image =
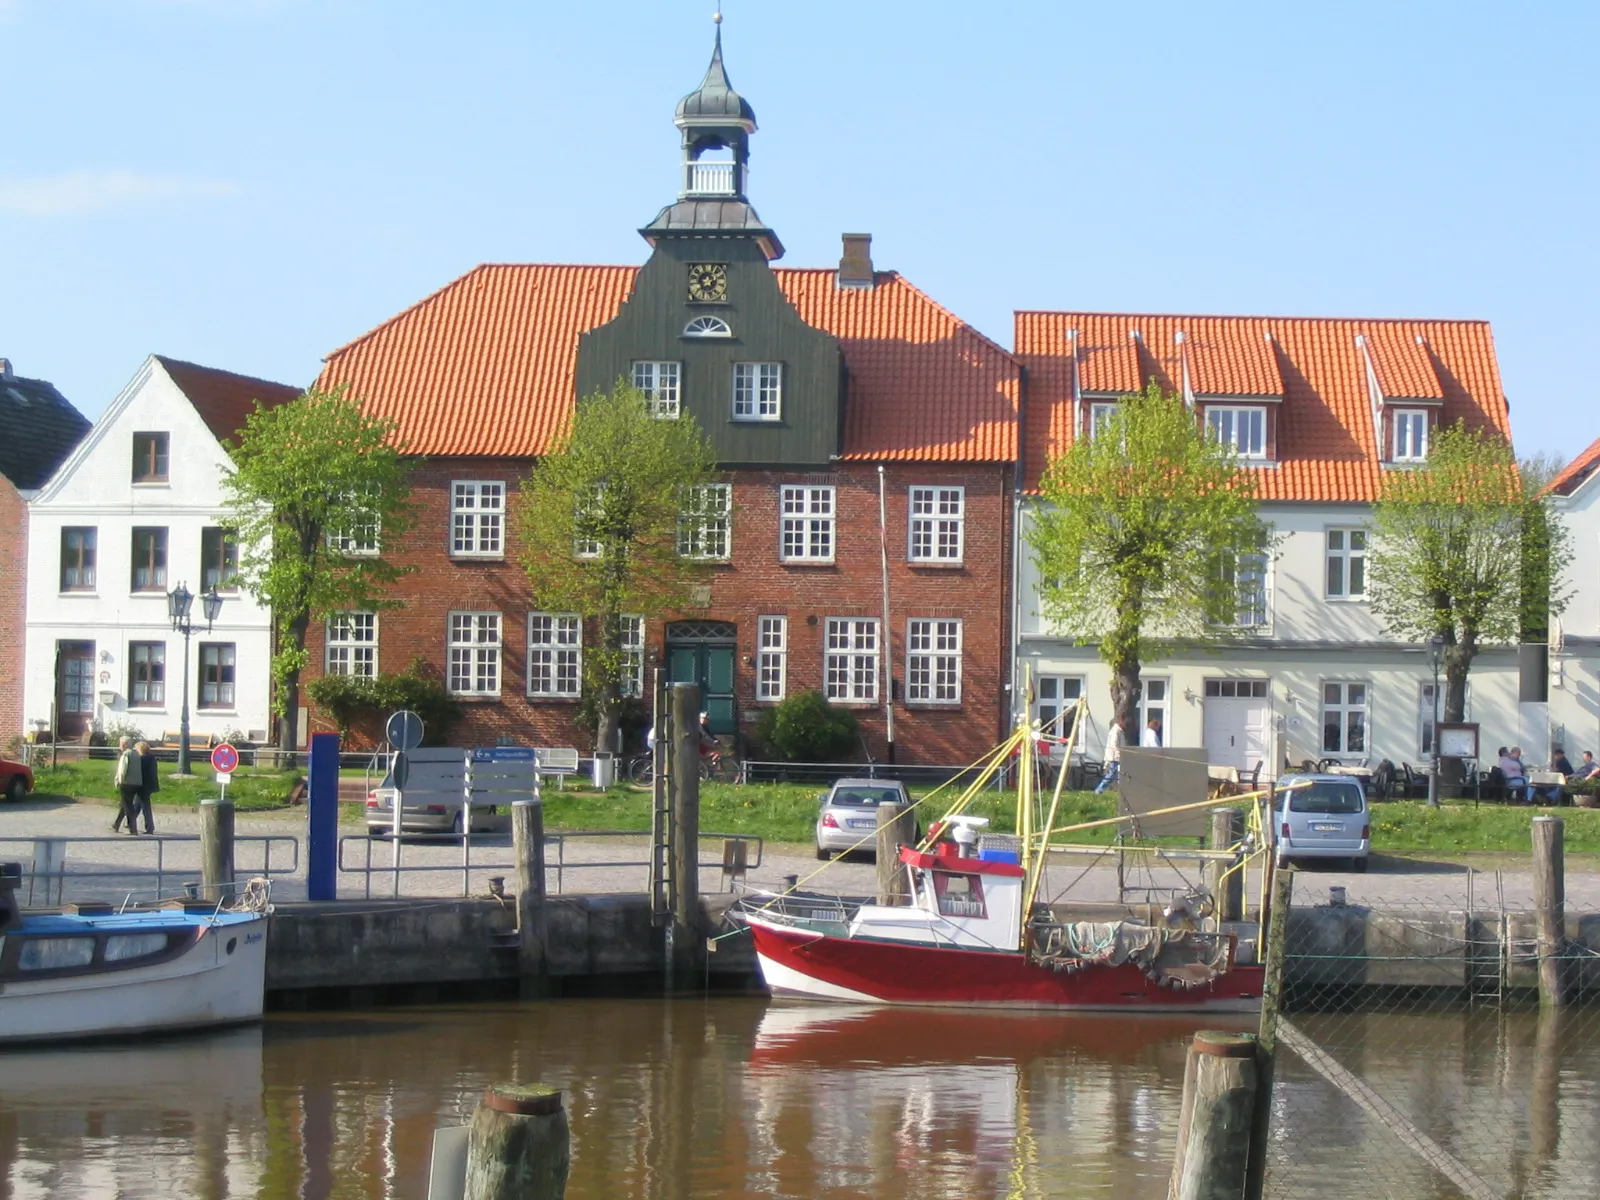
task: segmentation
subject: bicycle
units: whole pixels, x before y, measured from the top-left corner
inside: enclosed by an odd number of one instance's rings
[[[655,762],[653,750],[645,750],[633,756],[627,763],[625,769],[627,778],[635,784],[648,785],[653,783],[655,775]]]
[[[717,751],[699,756],[699,776],[702,781],[737,782],[739,775],[738,761]],[[630,758],[625,766],[627,777],[634,784],[649,785],[655,781],[655,764],[653,752],[645,751]]]

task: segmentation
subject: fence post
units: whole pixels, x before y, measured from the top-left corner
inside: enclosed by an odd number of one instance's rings
[[[1219,921],[1238,921],[1242,919],[1244,870],[1235,870],[1224,879],[1224,875],[1234,864],[1219,860],[1212,860],[1207,863],[1207,882],[1212,895]],[[1226,850],[1240,842],[1243,826],[1243,812],[1237,809],[1218,809],[1212,811],[1209,844],[1211,850]]]
[[[1234,1200],[1241,1195],[1245,1181],[1258,1086],[1258,1069],[1255,1060],[1255,1039],[1249,1035],[1204,1031],[1195,1034],[1188,1053],[1178,1146],[1168,1191],[1171,1200]]]
[[[898,848],[910,840],[905,832],[908,809],[895,801],[884,801],[877,805],[876,857],[877,903],[886,906],[909,904],[906,874],[900,863]]]
[[[227,904],[233,901],[235,812],[233,802],[221,799],[206,798],[199,804],[203,894],[207,899],[219,904]]]
[[[539,1085],[496,1084],[488,1088],[474,1112],[469,1130],[464,1200],[560,1200],[564,1197],[570,1161],[569,1129],[559,1090]]]
[[[1293,889],[1293,873],[1287,870],[1276,870],[1269,855],[1265,869],[1272,881],[1267,911],[1260,916],[1266,923],[1260,1022],[1256,1042],[1256,1086],[1244,1194],[1245,1200],[1261,1200],[1263,1193],[1274,1081],[1277,1028],[1283,983],[1287,936]]]
[[[536,992],[544,973],[546,940],[545,913],[546,891],[542,799],[518,800],[511,805],[515,867],[515,880],[520,973],[526,985],[530,980]]]
[[[671,928],[674,969],[697,974],[704,948],[699,935],[698,839],[699,835],[699,686],[691,683],[672,684],[673,741],[673,800],[671,817],[673,914]]]
[[[1539,816],[1532,819],[1533,875],[1536,922],[1539,996],[1541,1007],[1560,1008],[1566,1001],[1563,973],[1564,927],[1564,820],[1551,816]]]

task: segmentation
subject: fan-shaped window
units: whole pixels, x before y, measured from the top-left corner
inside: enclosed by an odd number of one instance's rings
[[[684,327],[683,336],[688,337],[732,337],[731,328],[725,320],[712,316],[701,316],[693,319]]]

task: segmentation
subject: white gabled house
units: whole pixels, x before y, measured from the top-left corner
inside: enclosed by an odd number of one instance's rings
[[[1571,536],[1570,558],[1561,565],[1561,586],[1571,592],[1565,612],[1551,620],[1549,699],[1552,736],[1560,741],[1574,765],[1586,749],[1600,758],[1600,439],[1596,440],[1552,481],[1548,493],[1553,510],[1565,521]]]
[[[23,716],[31,726],[48,728],[65,741],[111,726],[136,726],[153,741],[179,729],[185,645],[168,618],[167,594],[182,583],[195,595],[187,681],[192,735],[238,733],[264,741],[269,727],[270,614],[236,586],[237,549],[220,528],[223,474],[232,467],[221,441],[235,437],[258,399],[269,406],[295,398],[297,388],[152,355],[31,501]],[[218,620],[207,630],[199,595],[215,584],[224,600]]]
[[[1117,397],[1141,391],[1151,379],[1184,397],[1211,431],[1234,445],[1242,461],[1259,473],[1260,513],[1277,539],[1272,554],[1239,563],[1239,608],[1223,645],[1142,664],[1141,724],[1158,715],[1168,747],[1206,747],[1212,762],[1272,776],[1308,761],[1424,766],[1431,754],[1435,686],[1425,647],[1387,636],[1366,599],[1366,562],[1371,510],[1385,473],[1425,461],[1432,430],[1459,418],[1509,434],[1509,420],[1488,325],[1481,322],[1316,319],[1054,312],[1018,312],[1015,349],[1029,370],[1026,442],[1028,484],[1035,492],[1049,457],[1095,429]],[[1077,695],[1087,696],[1091,725],[1082,747],[1087,757],[1100,758],[1110,717],[1109,674],[1094,645],[1080,646],[1041,616],[1036,565],[1024,539],[1017,554],[1016,655],[1034,679],[1034,716],[1048,720]],[[1519,705],[1518,650],[1510,645],[1483,648],[1469,676],[1468,719],[1479,722],[1486,756],[1501,744],[1521,742],[1528,762],[1543,763],[1547,752],[1543,705]]]

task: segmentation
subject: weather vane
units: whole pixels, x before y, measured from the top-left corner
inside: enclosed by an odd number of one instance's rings
[[[721,0],[717,0],[716,11],[714,15],[714,23],[718,25],[722,24],[723,16],[721,6]]]

